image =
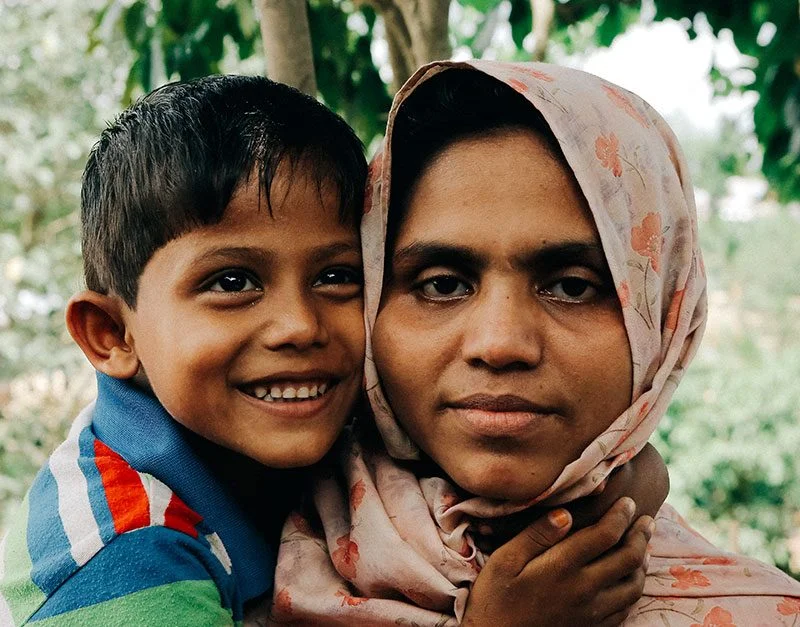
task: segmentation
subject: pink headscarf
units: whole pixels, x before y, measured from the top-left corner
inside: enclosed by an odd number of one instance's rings
[[[372,161],[368,207],[362,222],[368,339],[374,325],[381,296],[390,187],[392,127],[397,109],[417,86],[442,72],[477,69],[520,92],[546,119],[592,211],[622,307],[633,360],[633,403],[569,465],[543,494],[525,503],[501,502],[476,497],[461,501],[445,478],[419,478],[391,459],[416,459],[419,451],[396,421],[382,392],[368,340],[366,370],[367,392],[386,451],[375,451],[353,442],[341,461],[341,477],[320,477],[314,491],[314,503],[323,531],[320,535],[300,513],[291,516],[284,528],[276,575],[273,619],[279,622],[354,625],[456,625],[462,617],[470,587],[487,557],[474,544],[469,526],[472,518],[493,518],[516,512],[538,502],[563,503],[591,493],[611,471],[639,452],[655,428],[700,341],[706,317],[706,283],[698,241],[693,191],[684,157],[671,130],[655,110],[637,96],[588,73],[555,65],[475,61],[433,63],[418,70],[395,97],[388,124],[385,152]],[[665,505],[658,515],[644,595],[625,624],[726,625],[790,624],[800,617],[800,584],[776,569],[747,558],[722,552],[694,532],[671,507]]]

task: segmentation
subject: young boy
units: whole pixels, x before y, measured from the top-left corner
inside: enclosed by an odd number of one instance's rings
[[[56,625],[216,625],[242,621],[245,605],[270,591],[275,561],[273,545],[295,489],[287,469],[314,464],[328,451],[343,426],[361,387],[364,340],[358,231],[366,173],[361,144],[344,121],[311,98],[265,78],[221,76],[164,86],[129,108],[103,134],[89,157],[82,188],[83,252],[87,289],[71,299],[66,316],[69,332],[98,372],[98,399],[78,416],[67,438],[36,477],[17,520],[0,546],[0,625]]]

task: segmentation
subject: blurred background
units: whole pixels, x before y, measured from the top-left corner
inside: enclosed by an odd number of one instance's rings
[[[64,330],[63,309],[70,294],[81,287],[78,209],[81,171],[90,148],[102,130],[131,100],[164,82],[221,72],[264,73],[318,96],[353,124],[371,155],[380,140],[392,93],[420,63],[443,57],[542,60],[584,68],[641,94],[669,120],[685,148],[693,172],[709,281],[710,319],[704,344],[653,441],[667,462],[673,486],[669,500],[705,535],[722,547],[752,555],[800,577],[800,153],[800,6],[796,0],[739,0],[732,2],[673,0],[308,0],[0,0],[0,532],[42,463],[65,435],[70,420],[94,394],[93,372]]]

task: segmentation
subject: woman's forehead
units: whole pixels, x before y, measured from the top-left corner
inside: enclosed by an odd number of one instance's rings
[[[408,240],[431,239],[469,243],[473,246],[512,248],[522,240],[527,246],[574,242],[599,245],[599,238],[591,213],[572,173],[563,161],[554,156],[544,140],[531,131],[517,130],[485,142],[478,138],[460,140],[450,145],[431,163],[425,168],[414,185],[399,231],[398,245],[407,245]]]

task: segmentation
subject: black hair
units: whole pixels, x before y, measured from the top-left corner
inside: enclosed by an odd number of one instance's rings
[[[256,171],[271,214],[270,188],[279,165],[285,160],[291,168],[304,167],[303,173],[316,180],[319,190],[325,184],[333,184],[339,196],[339,220],[356,225],[360,219],[367,168],[361,142],[342,119],[319,102],[291,87],[257,76],[211,76],[191,81],[172,83],[156,89],[128,108],[104,131],[89,156],[83,176],[81,196],[82,245],[86,286],[93,292],[118,294],[130,307],[135,307],[139,278],[151,256],[169,241],[198,227],[219,223],[236,188]]]
[[[418,86],[400,106],[395,118],[391,140],[391,184],[386,251],[392,251],[399,228],[405,216],[409,200],[418,179],[430,163],[444,150],[460,140],[492,135],[514,129],[531,130],[544,139],[555,156],[565,162],[560,146],[543,116],[527,99],[505,83],[480,71],[469,69],[449,69],[438,74]]]

